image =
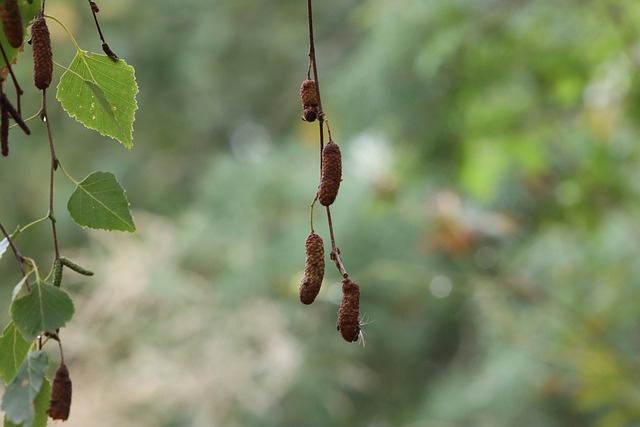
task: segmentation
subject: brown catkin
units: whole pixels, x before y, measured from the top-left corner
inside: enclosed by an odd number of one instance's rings
[[[337,329],[345,340],[349,342],[357,341],[360,335],[359,310],[359,305],[360,293],[359,286],[354,282],[347,278],[342,281],[342,287],[343,297],[338,314]]]
[[[322,151],[322,164],[321,179],[318,191],[318,195],[320,202],[323,206],[329,206],[335,201],[339,188],[342,177],[342,169],[341,154],[339,146],[332,141],[328,142]]]
[[[8,156],[9,150],[8,140],[9,128],[9,114],[4,104],[0,103],[0,142],[1,152],[2,156]]]
[[[92,10],[93,13],[97,13],[99,12],[99,8],[95,2],[94,1],[90,1],[90,6]]]
[[[299,292],[300,301],[307,305],[312,303],[317,296],[320,290],[324,275],[325,268],[324,251],[324,245],[323,240],[317,233],[311,232],[305,241],[306,259],[304,277],[301,282]]]
[[[69,416],[72,394],[72,383],[70,379],[68,370],[65,364],[61,364],[57,370],[53,382],[49,408],[47,412],[50,418],[54,420],[67,420]]]
[[[32,26],[31,35],[34,63],[34,78],[35,86],[41,90],[48,88],[52,81],[53,65],[52,51],[49,31],[44,17],[40,14],[35,20]]]
[[[24,38],[24,33],[21,15],[17,0],[6,0],[4,4],[0,8],[0,16],[2,20],[3,30],[8,42],[12,47],[17,48],[21,46]]]
[[[300,93],[303,109],[303,117],[305,121],[311,122],[315,121],[318,115],[319,105],[319,100],[317,88],[317,84],[315,80],[307,79],[301,84]]]

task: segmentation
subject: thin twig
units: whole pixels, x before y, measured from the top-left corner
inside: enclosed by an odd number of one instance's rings
[[[13,72],[12,67],[4,49],[2,43],[0,43],[0,50],[2,54],[4,60],[12,79],[17,95],[17,101],[18,111],[21,116],[21,95],[23,95],[23,91],[20,86]]]
[[[24,266],[24,257],[20,253],[14,243],[11,237],[6,230],[2,223],[0,221],[0,229],[7,240],[11,248],[18,263],[23,277],[27,276],[25,267]],[[25,278],[25,283],[30,293],[30,287],[28,282]]]
[[[48,216],[51,221],[55,254],[55,259],[60,259],[58,241],[57,236],[56,221],[54,213],[54,173],[58,165],[58,160],[56,156],[49,120],[46,107],[46,88],[42,92],[42,119],[46,125],[49,143],[51,160],[50,165],[49,201],[49,211]]]
[[[310,64],[312,68],[317,91],[319,114],[318,112],[319,129],[320,151],[320,169],[322,172],[322,153],[324,146],[324,129],[325,117],[322,106],[319,82],[315,52],[315,47],[313,25],[312,0],[307,0],[308,12],[309,36],[309,56]],[[340,251],[336,244],[335,239],[331,214],[329,206],[326,206],[327,218],[332,250],[329,257],[335,262],[338,269],[343,278],[347,278],[348,274],[340,256]],[[327,121],[327,129],[331,140],[330,130]]]

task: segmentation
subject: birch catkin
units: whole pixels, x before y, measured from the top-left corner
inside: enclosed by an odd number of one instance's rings
[[[342,281],[342,288],[343,296],[338,315],[337,328],[344,340],[351,342],[357,341],[360,336],[359,309],[360,290],[358,285],[354,282],[347,278]]]
[[[72,383],[70,379],[68,370],[65,364],[61,364],[57,370],[53,382],[50,403],[47,413],[52,420],[67,420],[69,416],[72,396]]]
[[[306,121],[311,122],[315,121],[318,115],[319,105],[319,99],[318,95],[317,84],[315,80],[307,79],[301,84],[300,92],[303,109],[303,119]]]
[[[318,191],[319,202],[324,206],[330,206],[335,200],[338,192],[342,177],[342,171],[341,154],[339,146],[330,140],[323,149],[322,154],[322,162],[321,179]]]
[[[17,48],[21,46],[24,38],[24,33],[21,15],[17,0],[6,0],[2,6],[0,6],[0,17],[2,21],[4,33],[10,46],[14,48]]]
[[[35,20],[32,26],[31,36],[34,64],[34,78],[35,86],[41,90],[48,88],[52,81],[53,63],[51,43],[49,30],[44,17],[40,14]]]
[[[324,251],[324,246],[323,239],[317,234],[312,232],[307,238],[305,243],[306,255],[305,273],[300,285],[299,296],[302,303],[307,305],[312,303],[319,293],[324,275],[325,268]]]

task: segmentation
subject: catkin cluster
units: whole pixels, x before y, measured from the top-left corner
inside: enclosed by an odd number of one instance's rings
[[[326,207],[332,243],[331,258],[335,262],[343,278],[342,287],[343,296],[338,315],[337,328],[343,338],[349,342],[359,341],[361,334],[359,308],[360,291],[358,285],[349,279],[340,257],[340,252],[335,245],[329,209],[336,199],[342,179],[342,160],[340,148],[333,140],[320,103],[320,96],[317,81],[308,78],[301,84],[300,93],[303,110],[303,120],[308,122],[319,121],[321,136],[320,140],[321,146],[323,141],[323,125],[326,124],[330,140],[321,150],[321,174],[316,196],[321,205]],[[313,217],[311,218],[312,231],[305,241],[306,258],[305,273],[300,285],[299,294],[302,304],[311,304],[316,298],[320,290],[325,271],[324,246],[322,238],[313,231]]]

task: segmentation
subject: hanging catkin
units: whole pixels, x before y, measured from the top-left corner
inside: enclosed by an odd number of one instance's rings
[[[300,90],[301,100],[303,108],[303,119],[306,121],[311,122],[315,121],[318,115],[319,103],[317,84],[315,80],[307,79],[302,84]]]
[[[0,17],[2,21],[4,33],[10,46],[14,48],[17,48],[21,46],[24,38],[24,33],[21,15],[17,0],[6,0],[2,6],[0,6]]]
[[[50,418],[54,420],[67,420],[69,416],[72,396],[72,383],[70,379],[68,370],[65,364],[61,364],[56,372],[53,382],[49,408],[47,412]]]
[[[338,314],[337,329],[345,340],[349,342],[357,341],[360,335],[359,310],[359,305],[360,293],[359,286],[354,282],[347,278],[343,280],[342,285],[343,298],[340,306]]]
[[[341,154],[339,146],[332,141],[328,142],[322,151],[322,164],[321,179],[318,192],[319,201],[324,206],[330,206],[335,200],[338,192],[342,177],[342,169]]]
[[[35,20],[32,26],[31,36],[34,64],[34,78],[35,86],[41,90],[48,88],[52,81],[53,63],[51,43],[49,30],[44,17],[40,14]]]
[[[306,255],[305,273],[300,286],[299,293],[300,299],[303,304],[311,304],[317,296],[320,290],[324,275],[325,268],[324,251],[324,243],[322,238],[318,234],[311,232],[307,238],[305,243]]]

